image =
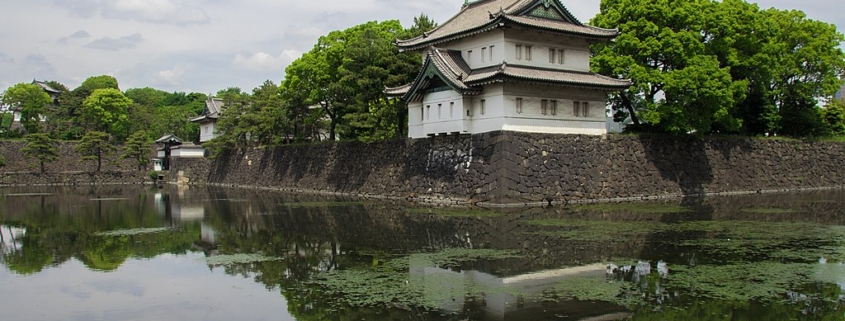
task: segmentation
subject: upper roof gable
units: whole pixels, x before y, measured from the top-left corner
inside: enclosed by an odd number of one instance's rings
[[[503,27],[508,23],[520,25],[531,28],[540,28],[555,32],[565,33],[599,39],[611,39],[618,35],[618,31],[614,29],[605,29],[585,25],[576,18],[557,0],[480,0],[463,6],[457,14],[436,28],[418,37],[397,41],[398,47],[402,50],[414,50]],[[527,19],[531,21],[538,20],[542,23],[522,23],[521,21]]]
[[[537,0],[525,6],[518,12],[514,15],[521,16],[529,16],[565,22],[579,26],[584,26],[574,15],[557,0]]]
[[[449,89],[454,90],[463,94],[470,94],[477,93],[480,89],[473,88],[465,84],[464,81],[469,76],[472,71],[463,59],[460,52],[431,47],[427,53],[422,70],[411,84],[395,88],[390,88],[386,89],[386,93],[396,96],[403,95],[402,99],[406,101],[418,101],[422,100],[426,90],[434,87],[446,85]]]

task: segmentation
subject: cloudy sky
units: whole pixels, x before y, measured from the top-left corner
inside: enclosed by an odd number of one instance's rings
[[[230,85],[250,90],[268,79],[278,83],[283,79],[286,66],[312,47],[318,37],[333,30],[344,29],[367,21],[397,19],[408,27],[415,16],[425,13],[438,22],[445,21],[457,12],[464,0],[330,0],[314,1],[272,0],[1,0],[0,5],[0,91],[16,83],[37,80],[56,80],[74,89],[88,76],[107,74],[117,78],[122,89],[147,86],[169,91],[213,93]],[[845,31],[845,0],[760,0],[755,2],[764,8],[798,9],[806,12],[810,18],[837,24],[840,32]],[[581,21],[587,21],[598,12],[600,0],[561,0]]]

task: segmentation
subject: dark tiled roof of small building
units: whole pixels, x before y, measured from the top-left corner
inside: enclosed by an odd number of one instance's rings
[[[46,92],[47,92],[52,95],[56,95],[61,93],[60,91],[52,87],[45,82],[34,80],[33,83],[39,86]]]
[[[155,141],[155,143],[160,144],[167,144],[165,143],[174,144],[182,144],[183,141],[174,134],[167,134],[162,136],[162,137]]]
[[[396,41],[399,48],[405,50],[414,50],[471,35],[488,31],[503,26],[503,23],[513,23],[530,27],[545,29],[551,31],[596,38],[609,39],[618,35],[618,31],[614,29],[605,29],[583,25],[559,2],[555,2],[563,11],[563,20],[555,20],[525,16],[524,11],[537,4],[538,0],[481,0],[462,7],[458,14],[434,29],[418,37]]]
[[[202,114],[197,117],[191,119],[190,122],[202,122],[215,120],[219,118],[225,106],[224,101],[220,98],[213,97],[209,97],[206,101],[206,106]]]

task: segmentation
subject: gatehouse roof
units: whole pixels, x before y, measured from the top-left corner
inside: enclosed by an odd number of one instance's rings
[[[606,29],[585,25],[576,18],[557,0],[481,0],[464,5],[459,13],[438,27],[415,38],[396,41],[400,50],[418,50],[426,47],[503,27],[524,27],[549,31],[596,39],[612,39],[620,33],[615,29]]]

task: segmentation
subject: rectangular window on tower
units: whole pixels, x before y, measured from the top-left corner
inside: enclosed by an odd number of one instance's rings
[[[548,100],[544,99],[542,99],[541,102],[541,114],[543,115],[547,115],[548,113]]]
[[[485,115],[486,109],[486,101],[485,99],[481,99],[480,102],[480,113],[481,115]]]
[[[482,47],[481,50],[481,62],[484,63],[487,58],[487,47]]]
[[[492,62],[494,57],[493,53],[494,49],[494,47],[492,44],[489,48],[489,61]]]
[[[431,118],[431,105],[427,105],[426,108],[426,116],[425,118],[430,120]]]
[[[551,100],[551,115],[553,116],[557,115],[557,100]]]
[[[425,114],[424,116],[425,110],[424,108],[420,108],[421,112],[420,114],[420,118],[421,122],[425,120]]]
[[[582,117],[589,117],[589,103],[587,102],[582,102],[582,111],[581,113]]]
[[[472,63],[472,50],[468,50],[467,52],[467,56],[466,60],[468,63]]]
[[[442,108],[442,104],[438,104],[437,109],[437,119],[442,119],[443,115]]]
[[[518,114],[522,114],[523,110],[523,98],[516,98],[516,111]]]
[[[553,48],[550,48],[549,51],[549,63],[550,63],[554,64],[556,61],[556,56],[557,50]]]
[[[518,44],[515,47],[515,59],[517,60],[521,60],[522,58],[522,45]]]
[[[558,62],[560,65],[564,65],[565,61],[565,52],[563,49],[559,49],[561,50],[558,50]]]
[[[454,117],[454,107],[455,103],[454,102],[450,102],[449,117],[452,118]]]
[[[580,102],[576,101],[574,101],[573,104],[573,115],[576,117],[580,117]]]
[[[525,58],[527,61],[531,61],[532,59],[532,46],[525,46]]]

